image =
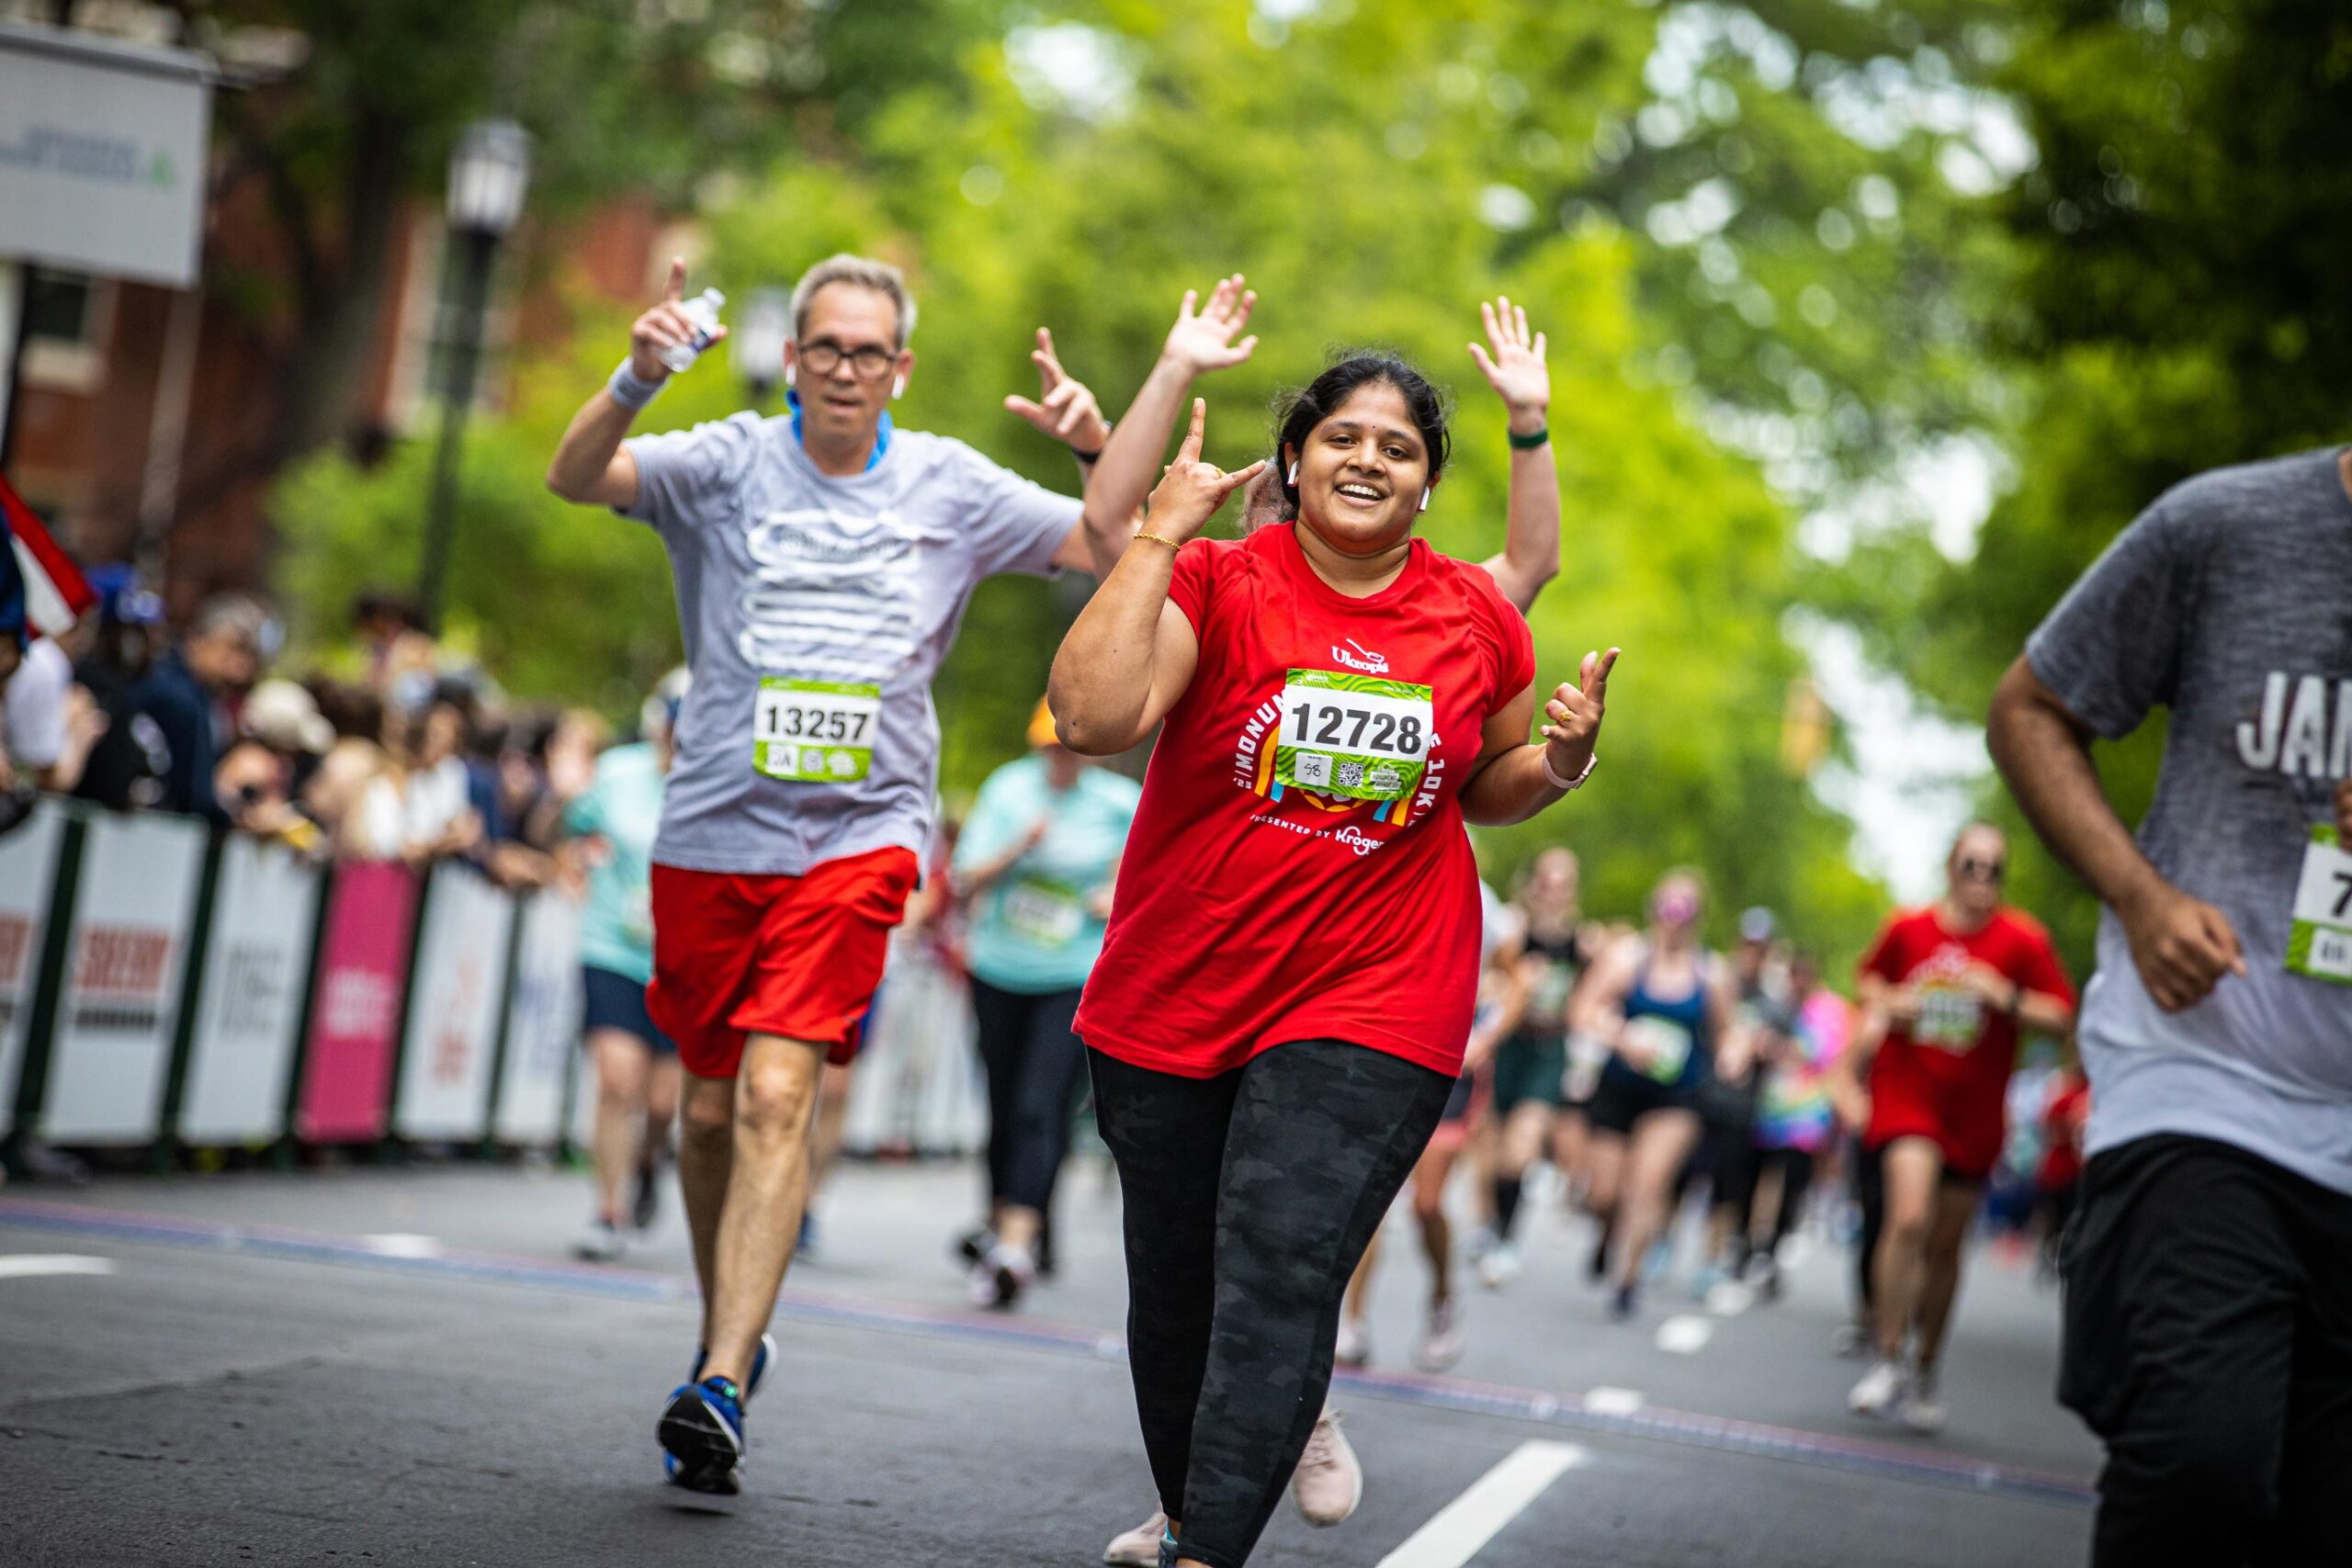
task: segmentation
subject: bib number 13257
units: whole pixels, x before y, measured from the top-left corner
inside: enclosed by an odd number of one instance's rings
[[[1434,716],[1431,687],[1350,672],[1295,669],[1287,671],[1275,755],[1275,782],[1335,796],[1370,801],[1396,801],[1410,795],[1420,781],[1432,741]]]
[[[761,680],[754,713],[753,766],[761,774],[784,782],[848,784],[868,776],[880,703],[877,685],[807,681],[782,677],[765,677]]]
[[[2300,874],[2285,962],[2290,972],[2341,984],[2352,984],[2352,853],[2346,852],[2333,826],[2314,826]]]

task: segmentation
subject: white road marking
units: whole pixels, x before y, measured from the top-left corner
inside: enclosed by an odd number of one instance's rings
[[[1645,1403],[1644,1395],[1637,1390],[1604,1385],[1588,1391],[1582,1400],[1583,1408],[1589,1413],[1609,1416],[1630,1416],[1643,1408]]]
[[[443,1251],[443,1244],[435,1236],[413,1233],[381,1233],[359,1237],[360,1244],[372,1251],[387,1257],[423,1259],[439,1258]]]
[[[1713,1326],[1706,1318],[1686,1314],[1670,1317],[1659,1325],[1655,1340],[1657,1349],[1682,1356],[1695,1354],[1708,1344],[1713,1333]]]
[[[1578,1445],[1532,1439],[1521,1445],[1383,1559],[1378,1568],[1461,1568],[1563,1472],[1588,1461],[1589,1452]]]
[[[51,1255],[9,1254],[0,1256],[0,1278],[62,1276],[107,1276],[118,1273],[119,1266],[114,1259],[86,1255]]]

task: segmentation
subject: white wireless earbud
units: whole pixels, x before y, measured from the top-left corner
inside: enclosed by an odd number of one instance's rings
[[[1430,487],[1425,487],[1419,511],[1425,513],[1429,507],[1431,492]]]
[[[1297,481],[1298,474],[1298,463],[1295,460],[1290,466],[1287,476],[1287,482],[1295,487]]]
[[[892,393],[894,399],[903,395],[906,384],[906,380],[904,375],[899,375],[894,380]]]
[[[797,367],[787,364],[784,371],[784,381],[788,388],[797,385]]]

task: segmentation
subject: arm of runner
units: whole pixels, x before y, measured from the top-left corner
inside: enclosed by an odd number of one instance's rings
[[[1996,766],[2040,837],[2115,912],[2126,933],[2135,965],[2154,999],[2167,1011],[2177,1011],[2204,998],[2224,974],[2247,974],[2238,936],[2224,913],[2167,883],[2143,853],[2104,794],[2090,750],[2092,730],[2066,708],[2021,656],[2000,681],[1988,715],[1987,743]]]
[[[1639,966],[1640,939],[1629,936],[1611,944],[1602,952],[1571,998],[1567,1013],[1571,1030],[1616,1048],[1621,1045],[1626,1021],[1623,1007]]]
[[[1041,817],[1018,838],[997,853],[972,863],[957,865],[952,874],[957,892],[967,898],[978,896],[1004,875],[1027,854],[1041,843],[1050,829],[1050,821]]]
[[[1201,374],[1246,362],[1258,342],[1254,334],[1233,341],[1253,311],[1256,299],[1238,273],[1221,280],[1212,291],[1207,306],[1199,310],[1197,290],[1187,290],[1157,364],[1124,418],[1112,430],[1088,479],[1080,521],[1056,558],[1057,563],[1106,576],[1135,532],[1136,515],[1161,472],[1167,441],[1184,408],[1193,381]],[[1263,465],[1245,471],[1244,484]]]
[[[639,492],[636,457],[622,445],[638,411],[615,400],[608,385],[594,393],[575,414],[560,443],[545,479],[550,491],[570,502],[623,509],[635,507]],[[628,368],[639,380],[659,386],[671,374],[659,356],[664,349],[693,340],[696,328],[680,307],[686,267],[684,258],[673,258],[662,298],[632,324]],[[711,335],[713,344],[728,335],[722,325]]]
[[[1755,1062],[1757,1027],[1740,1019],[1735,987],[1726,965],[1719,962],[1709,964],[1706,974],[1707,1017],[1713,1057],[1719,1070],[1737,1078]]]
[[[1559,569],[1562,507],[1557,470],[1551,445],[1546,441],[1532,448],[1512,445],[1504,550],[1483,564],[1507,599],[1524,615]],[[1479,306],[1487,344],[1469,344],[1469,352],[1509,412],[1509,429],[1514,437],[1530,437],[1546,430],[1551,392],[1544,333],[1531,333],[1525,310],[1504,297]]]
[[[1139,744],[1182,696],[1194,671],[1199,649],[1193,626],[1168,598],[1178,548],[1199,534],[1229,495],[1262,470],[1264,459],[1230,474],[1199,459],[1204,429],[1205,402],[1195,399],[1188,436],[1149,501],[1149,528],[1159,540],[1125,552],[1084,607],[1056,654],[1048,687],[1049,705],[1062,743],[1083,755],[1112,755]],[[1137,421],[1132,414],[1113,435],[1114,450]]]
[[[1621,651],[1613,648],[1603,653],[1588,653],[1580,667],[1580,684],[1561,683],[1544,706],[1549,722],[1541,728],[1542,741],[1522,742],[1532,713],[1532,686],[1487,720],[1473,775],[1460,794],[1465,819],[1479,825],[1507,825],[1527,820],[1564,797],[1568,790],[1554,783],[1554,778],[1579,782],[1592,759],[1605,708],[1606,683]]]

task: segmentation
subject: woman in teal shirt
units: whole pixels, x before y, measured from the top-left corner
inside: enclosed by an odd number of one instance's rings
[[[1010,1307],[1035,1276],[1040,1235],[1068,1145],[1076,1094],[1085,1066],[1084,1048],[1070,1028],[1083,987],[1102,947],[1114,881],[1140,793],[1134,781],[1095,767],[1055,741],[1051,716],[1041,701],[1029,728],[1030,754],[991,773],[964,824],[950,871],[956,892],[969,902],[968,955],[980,1053],[988,1081],[990,1115],[988,1168],[992,1237],[968,1243],[974,1301],[982,1305]]]

